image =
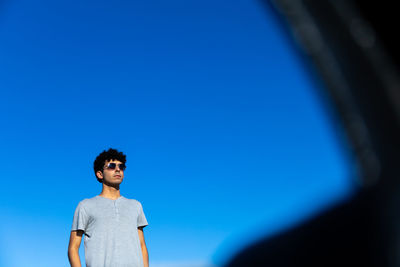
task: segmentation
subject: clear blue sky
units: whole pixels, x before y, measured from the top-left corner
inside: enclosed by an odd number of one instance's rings
[[[97,154],[110,147],[119,149],[127,154],[127,169],[121,189],[123,196],[140,200],[150,225],[144,231],[153,266],[176,266],[180,263],[187,267],[222,263],[236,251],[263,235],[269,235],[293,225],[350,195],[355,189],[353,164],[343,145],[345,140],[316,91],[305,66],[272,15],[256,1],[235,0],[169,1],[151,0],[147,1],[5,0],[0,3],[0,84],[2,192],[0,196],[0,266],[25,267],[47,267],[68,266],[66,253],[73,213],[79,201],[96,195],[102,190],[93,173],[92,164]]]

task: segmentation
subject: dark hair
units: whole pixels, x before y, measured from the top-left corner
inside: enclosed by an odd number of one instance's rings
[[[120,152],[115,149],[109,148],[111,149],[105,150],[97,156],[94,162],[93,166],[95,174],[96,177],[99,182],[102,183],[102,179],[99,179],[96,174],[98,171],[102,171],[105,163],[106,161],[117,160],[125,164],[126,162],[126,155],[125,155],[121,152]]]

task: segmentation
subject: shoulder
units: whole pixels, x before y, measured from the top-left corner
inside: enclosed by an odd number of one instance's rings
[[[123,197],[122,197],[124,201],[128,204],[132,206],[139,207],[140,207],[141,209],[142,205],[139,201],[135,199],[131,199]]]
[[[123,200],[128,203],[133,204],[139,205],[141,204],[138,200],[124,197],[122,197]]]
[[[90,209],[94,206],[95,206],[98,201],[98,198],[96,197],[91,197],[93,198],[88,198],[81,200],[78,204],[77,208],[87,210],[85,209]]]

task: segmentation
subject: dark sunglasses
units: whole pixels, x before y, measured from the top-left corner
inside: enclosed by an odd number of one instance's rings
[[[110,170],[115,170],[117,168],[117,164],[115,163],[108,163],[107,166],[104,167]],[[123,164],[118,164],[118,169],[124,171],[126,169],[126,165],[122,163]]]

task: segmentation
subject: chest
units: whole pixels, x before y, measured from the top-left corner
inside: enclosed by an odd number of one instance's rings
[[[89,217],[89,226],[94,226],[92,227],[101,226],[106,227],[111,226],[115,227],[116,226],[132,227],[136,230],[137,226],[138,217],[139,213],[136,207],[123,202],[112,201],[98,205],[98,206],[90,212]]]

